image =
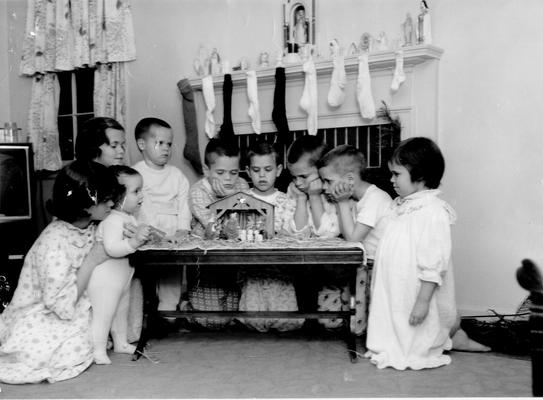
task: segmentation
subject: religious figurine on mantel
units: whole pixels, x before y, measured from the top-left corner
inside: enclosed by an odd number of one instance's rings
[[[306,46],[315,45],[314,38],[314,0],[283,0],[283,19],[284,41],[285,57],[284,61],[288,63],[302,62],[304,60],[300,57],[304,54],[307,54]]]
[[[431,38],[431,19],[428,5],[426,0],[421,0],[420,7],[421,12],[418,16],[417,33],[417,44],[431,44],[432,39]]]
[[[414,43],[414,30],[413,21],[411,16],[410,13],[407,13],[405,21],[402,25],[403,37],[404,38],[403,42],[403,46],[412,46]]]

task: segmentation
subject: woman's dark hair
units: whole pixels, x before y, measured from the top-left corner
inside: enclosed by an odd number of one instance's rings
[[[116,206],[121,201],[124,196],[126,192],[126,186],[120,182],[120,176],[141,176],[141,174],[135,169],[128,166],[120,165],[113,165],[108,167],[112,172],[116,178],[119,184],[120,192],[115,203]]]
[[[53,198],[47,202],[47,207],[50,213],[62,220],[71,223],[89,216],[87,209],[94,205],[111,200],[116,203],[123,187],[119,184],[113,172],[106,167],[98,163],[90,161],[76,160],[62,168],[55,180],[53,187]]]
[[[315,166],[321,157],[330,150],[326,143],[317,137],[309,135],[305,135],[294,141],[289,148],[287,154],[287,161],[289,164],[293,164],[299,161],[304,156],[309,156],[308,162],[310,166]]]
[[[114,119],[106,117],[97,117],[88,120],[83,123],[81,131],[77,135],[75,147],[75,155],[77,160],[90,161],[94,160],[101,155],[101,150],[99,147],[104,144],[110,144],[106,132],[107,129],[112,129],[124,131],[124,129],[122,125]]]
[[[401,142],[392,155],[390,162],[404,167],[410,172],[411,182],[424,182],[426,187],[433,189],[439,187],[445,168],[445,162],[442,154],[436,143],[430,139],[425,137],[414,137]]]

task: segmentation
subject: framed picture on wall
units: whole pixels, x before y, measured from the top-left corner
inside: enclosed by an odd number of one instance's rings
[[[0,143],[0,223],[22,220],[28,220],[32,218],[32,198],[31,183],[33,166],[32,161],[32,152],[30,144],[14,144]]]
[[[315,0],[283,0],[283,14],[284,46],[287,53],[302,53],[307,45],[315,45]]]

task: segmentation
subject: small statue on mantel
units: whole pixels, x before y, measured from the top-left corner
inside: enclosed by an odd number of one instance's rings
[[[363,53],[368,53],[372,51],[372,42],[373,38],[372,37],[369,33],[365,32],[366,33],[363,33],[360,39],[359,48],[360,52]]]
[[[269,67],[269,53],[267,52],[261,52],[259,56],[259,67],[264,68]]]
[[[407,13],[406,18],[403,24],[402,23],[403,38],[404,38],[403,42],[403,46],[410,46],[414,44],[413,35],[414,35],[414,31],[413,20],[410,13]]]
[[[428,5],[426,0],[421,0],[420,7],[421,12],[418,16],[417,33],[417,44],[431,44],[432,41],[431,36],[431,19]]]
[[[216,48],[213,48],[213,49],[210,56],[210,73],[213,75],[219,75],[222,73],[221,62],[221,58]]]

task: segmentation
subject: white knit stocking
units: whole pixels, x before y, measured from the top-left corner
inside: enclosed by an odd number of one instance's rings
[[[135,346],[129,344],[127,340],[128,317],[130,286],[130,280],[128,280],[122,293],[111,325],[111,334],[114,346],[114,352],[121,353],[133,354],[136,348]]]
[[[248,114],[251,119],[252,128],[256,134],[261,134],[261,123],[259,107],[257,82],[256,73],[253,69],[246,72],[247,76],[247,91],[249,103]]]
[[[375,117],[376,113],[371,87],[371,80],[369,72],[368,59],[367,53],[359,54],[359,70],[357,82],[357,97],[362,117],[366,119],[371,119]]]
[[[393,78],[391,84],[391,90],[395,92],[399,89],[400,85],[404,82],[406,78],[403,68],[404,61],[403,56],[403,50],[399,49],[396,53],[396,65]]]
[[[96,267],[93,272],[89,281],[87,289],[92,308],[92,320],[91,327],[94,349],[94,361],[98,364],[110,364],[111,362],[106,351],[107,340],[117,308],[123,293],[128,288],[128,284],[133,274],[133,269],[126,264],[126,269],[118,265],[111,265],[108,261]],[[124,319],[128,318],[125,312]],[[126,340],[126,327],[125,329],[125,342]]]
[[[202,87],[203,95],[206,106],[206,110],[205,131],[209,138],[213,138],[216,134],[216,128],[214,119],[213,112],[215,108],[215,99],[213,83],[213,79],[211,75],[208,75],[202,78]]]
[[[344,63],[344,58],[340,51],[338,43],[334,40],[331,44],[333,51],[333,65],[334,65],[330,84],[330,88],[328,94],[328,104],[332,107],[338,107],[343,104],[345,97],[345,93],[344,89],[346,84],[346,75]]]
[[[300,107],[308,114],[307,125],[308,134],[312,135],[316,135],[318,127],[318,115],[317,92],[317,83],[315,66],[313,61],[310,57],[303,65],[303,70],[305,74],[305,84],[302,96],[299,103]]]

